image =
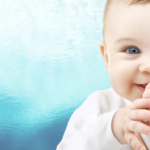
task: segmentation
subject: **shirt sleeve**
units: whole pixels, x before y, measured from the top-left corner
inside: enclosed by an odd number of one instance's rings
[[[72,115],[69,121],[65,132],[63,137],[61,141],[58,145],[56,149],[57,150],[111,150],[120,150],[120,149],[122,145],[114,136],[112,132],[111,123],[114,115],[118,109],[115,110],[111,112],[108,112],[102,113],[98,103],[99,99],[97,99],[97,94],[93,92],[88,98]]]

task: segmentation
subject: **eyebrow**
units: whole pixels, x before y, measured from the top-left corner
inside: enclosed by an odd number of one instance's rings
[[[127,41],[136,41],[137,43],[138,40],[131,38],[122,38],[117,40],[114,42],[120,43],[118,42]]]

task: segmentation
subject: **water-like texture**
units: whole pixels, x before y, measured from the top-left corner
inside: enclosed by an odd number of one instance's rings
[[[74,110],[80,106],[93,91],[105,89],[111,87],[109,79],[108,73],[104,66],[103,60],[100,54],[99,45],[102,39],[102,18],[105,1],[99,0],[0,0],[0,150],[55,150],[62,137],[69,119]]]

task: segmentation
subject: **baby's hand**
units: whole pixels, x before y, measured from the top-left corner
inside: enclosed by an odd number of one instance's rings
[[[136,133],[141,133],[145,134],[150,135],[150,82],[146,87],[144,92],[143,94],[143,98],[139,99],[136,99],[132,104],[132,105],[125,107],[116,112],[116,113],[114,116],[112,124],[112,129],[115,136],[121,144],[128,144],[133,148],[136,150],[142,150],[141,147],[144,150],[146,150],[145,146],[139,140],[137,136],[138,134]]]
[[[146,87],[144,93],[143,94],[143,98],[146,99],[150,99],[150,82]],[[149,126],[150,126],[150,120],[145,120],[145,122],[144,123]],[[149,108],[146,110],[150,110],[150,106]]]
[[[131,106],[125,107],[125,116],[123,126],[124,138],[130,146],[137,150],[142,150],[141,147],[144,150],[146,149],[144,145],[139,141],[136,135],[138,134],[136,133],[141,133],[145,134],[150,135],[150,127],[144,123],[146,122],[144,121],[150,120],[150,111],[145,109],[147,109],[150,108],[150,99],[149,99],[141,98],[143,99],[138,99],[133,102]]]
[[[146,86],[145,90],[143,94],[143,98],[147,98],[145,99],[149,98],[150,100],[150,83]]]

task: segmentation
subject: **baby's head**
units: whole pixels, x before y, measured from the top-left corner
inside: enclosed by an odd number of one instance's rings
[[[104,62],[105,66],[109,73],[110,82],[112,86],[116,93],[125,98],[131,101],[143,97],[143,92],[139,85],[141,84],[150,83],[150,0],[108,0],[105,8],[104,19],[103,36],[104,40],[101,42],[100,47],[101,52]]]

